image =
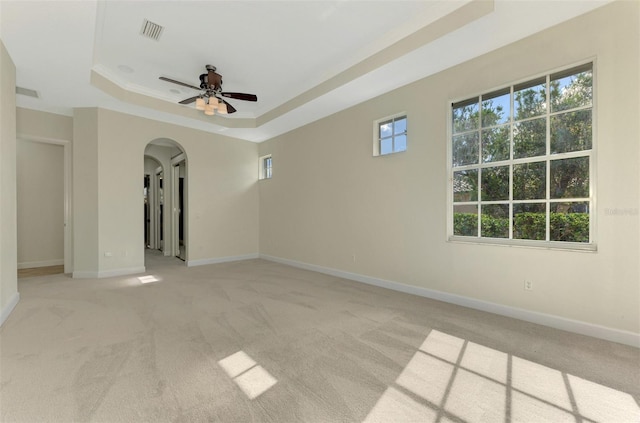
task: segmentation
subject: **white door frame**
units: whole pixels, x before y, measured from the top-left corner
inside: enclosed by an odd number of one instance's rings
[[[154,176],[155,180],[154,189],[154,198],[153,211],[155,218],[154,233],[155,231],[155,248],[161,250],[164,255],[168,255],[166,252],[166,227],[165,223],[166,213],[166,181],[164,172],[161,165],[156,170]],[[163,203],[163,216],[160,212],[160,179],[163,178],[163,188],[162,186],[163,193],[162,197]],[[161,227],[163,233],[162,240],[160,235]]]
[[[154,204],[155,199],[154,192],[155,172],[151,174],[146,173],[144,174],[145,180],[148,176],[148,184],[146,196],[147,201],[146,206],[148,208],[148,234],[149,242],[147,245],[145,237],[145,248],[155,249],[155,228],[154,226],[155,222],[154,213],[155,215]],[[145,227],[147,224],[145,220]]]
[[[159,223],[159,180],[158,182],[159,176],[162,172],[162,167],[158,166],[149,174],[145,173],[145,176],[149,177],[148,199],[149,215],[149,248],[155,250],[162,250],[159,237],[160,231],[159,226],[162,222]],[[145,160],[147,158],[159,162],[156,159],[150,156],[145,156]]]
[[[185,246],[185,255],[184,260],[187,261],[188,253],[188,230],[187,207],[188,165],[184,151],[171,159],[171,194],[172,226],[171,230],[172,238],[172,242],[171,255],[175,257],[179,255],[179,220],[181,215],[183,220],[183,239]],[[183,207],[180,211],[179,196],[179,189],[180,167],[180,163],[184,163],[185,169],[183,195]]]
[[[64,193],[63,198],[64,206],[64,273],[73,273],[73,244],[72,246],[73,234],[72,197],[72,145],[70,140],[41,137],[18,133],[16,138],[28,141],[59,145],[63,146],[64,164]]]
[[[172,246],[172,256],[179,256],[179,221],[180,217],[179,198],[179,164],[172,165],[172,170],[171,174],[172,180]]]

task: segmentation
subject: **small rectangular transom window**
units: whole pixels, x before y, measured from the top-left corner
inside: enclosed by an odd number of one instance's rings
[[[272,179],[272,155],[266,155],[259,158],[259,179]]]
[[[374,122],[374,137],[373,156],[379,156],[406,151],[407,147],[407,117],[405,113],[381,119]]]

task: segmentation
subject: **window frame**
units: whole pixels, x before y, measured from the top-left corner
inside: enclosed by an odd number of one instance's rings
[[[590,252],[597,252],[597,144],[597,116],[597,61],[595,56],[585,60],[553,69],[509,83],[459,98],[447,101],[447,216],[446,233],[448,242],[500,246],[508,246]],[[592,79],[591,126],[591,149],[552,154],[550,150],[550,122],[552,116],[568,112],[566,110],[556,111],[548,110],[542,115],[519,120],[519,122],[545,117],[546,121],[545,155],[514,159],[512,131],[515,122],[512,118],[508,121],[510,136],[509,158],[505,160],[485,162],[478,156],[478,164],[453,167],[453,105],[475,97],[487,96],[507,89],[510,94],[511,117],[513,116],[514,98],[514,89],[525,84],[544,78],[548,83],[555,75],[591,64]],[[589,191],[587,199],[589,203],[589,242],[578,242],[520,239],[513,239],[513,204],[541,203],[545,205],[546,230],[549,231],[550,208],[553,203],[574,202],[573,198],[552,199],[549,194],[550,186],[550,165],[552,161],[566,159],[575,157],[589,157]],[[454,172],[465,170],[497,167],[500,166],[509,166],[509,200],[485,201],[454,202]],[[454,235],[454,205],[478,204],[509,204],[509,238],[493,238],[481,236],[481,210],[478,210],[478,233],[474,236]],[[546,169],[545,198],[528,200],[513,200],[513,166],[518,164],[544,162]],[[550,87],[547,83],[546,92],[547,104],[551,101],[549,95]],[[588,109],[585,105],[571,110],[576,111]],[[479,131],[485,129],[479,122]],[[479,185],[478,192],[482,189]]]
[[[267,154],[259,158],[259,180],[263,180],[272,179],[273,175],[273,162],[271,154]],[[267,160],[270,163],[267,166]]]
[[[408,114],[405,112],[399,112],[399,113],[378,119],[373,122],[373,157],[387,156],[396,154],[406,152],[408,148]],[[405,131],[396,135],[393,131],[391,137],[380,137],[380,126],[391,121],[392,125],[395,121],[402,119],[406,120]],[[381,140],[390,138],[392,141],[392,151],[388,153],[381,153]],[[405,149],[396,151],[395,148],[395,138],[399,135],[405,135]]]

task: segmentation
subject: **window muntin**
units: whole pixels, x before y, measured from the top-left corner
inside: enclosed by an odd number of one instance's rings
[[[488,238],[500,243],[501,239],[551,242],[560,241],[565,244],[552,244],[567,247],[568,243],[593,244],[591,205],[592,207],[593,87],[592,63],[586,64],[452,104],[451,137],[450,141],[451,159],[452,203],[450,207],[454,239],[477,239]]]
[[[375,122],[376,135],[374,141],[374,155],[385,155],[399,152],[406,151],[407,147],[407,115],[401,115],[396,117],[386,118]]]

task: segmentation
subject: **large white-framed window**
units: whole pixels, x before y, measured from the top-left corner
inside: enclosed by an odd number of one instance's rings
[[[272,171],[273,165],[272,158],[271,154],[259,157],[259,180],[268,179],[272,179]]]
[[[490,92],[451,103],[449,150],[449,235],[452,240],[595,250],[593,205],[594,201],[593,111],[593,63],[589,62]]]
[[[406,151],[407,147],[407,117],[406,113],[401,113],[387,117],[374,121],[373,156],[379,156]]]

